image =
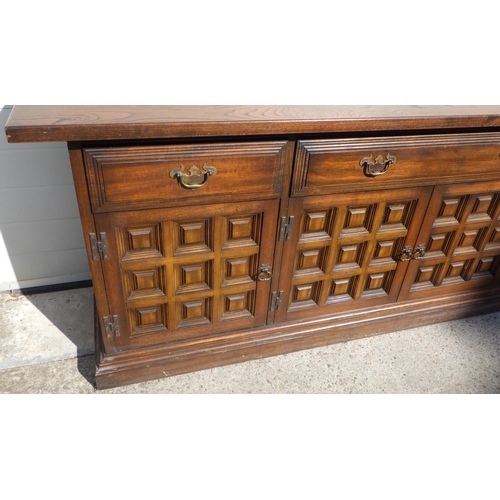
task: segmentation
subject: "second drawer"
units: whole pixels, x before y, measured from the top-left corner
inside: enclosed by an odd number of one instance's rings
[[[478,134],[428,135],[417,136],[346,139],[304,140],[298,142],[292,189],[292,196],[302,196],[326,194],[353,191],[365,191],[460,182],[471,180],[486,179],[493,174],[497,176],[500,172],[500,133],[483,133]]]

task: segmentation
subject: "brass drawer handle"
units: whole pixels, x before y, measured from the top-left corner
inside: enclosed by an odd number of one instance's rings
[[[373,155],[364,158],[359,162],[360,166],[364,168],[364,174],[369,177],[374,177],[382,175],[386,173],[392,164],[396,163],[396,157],[389,154],[387,154],[384,161],[383,155],[378,155],[373,162]]]
[[[199,173],[198,167],[194,165],[188,169],[188,174],[184,173],[184,166],[182,165],[178,168],[172,169],[169,174],[170,178],[176,179],[181,187],[192,190],[200,188],[207,184],[209,177],[217,174],[217,169],[212,166],[206,166],[204,163],[202,166],[203,172]]]
[[[267,264],[264,264],[259,267],[258,271],[257,280],[260,281],[268,281],[272,280],[273,274],[271,271],[271,266]]]

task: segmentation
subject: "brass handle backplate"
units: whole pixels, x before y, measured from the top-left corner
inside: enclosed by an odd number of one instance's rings
[[[189,168],[188,173],[184,173],[184,166],[182,165],[178,168],[172,169],[169,174],[170,178],[176,179],[181,187],[192,190],[200,188],[207,184],[209,177],[217,174],[217,169],[212,166],[207,166],[203,163],[202,168],[203,172],[199,173],[198,167],[194,165]]]
[[[374,177],[382,175],[386,173],[392,164],[396,163],[396,157],[389,154],[388,153],[384,159],[380,154],[373,161],[373,154],[360,160],[359,165],[364,168],[364,174],[369,177]]]
[[[260,281],[269,281],[272,279],[273,275],[271,271],[271,266],[267,264],[263,264],[259,267],[258,271],[257,280]]]

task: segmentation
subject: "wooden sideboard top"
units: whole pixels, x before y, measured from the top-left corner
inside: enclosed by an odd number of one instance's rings
[[[8,141],[14,143],[19,142],[84,141],[223,136],[353,132],[361,131],[477,128],[500,127],[500,106],[335,106],[331,105],[237,106],[220,105],[215,106],[103,106],[24,105],[14,107],[5,128]]]

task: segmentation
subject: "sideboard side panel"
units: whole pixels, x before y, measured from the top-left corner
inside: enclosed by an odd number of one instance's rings
[[[93,260],[90,242],[90,233],[96,233],[94,218],[92,214],[85,173],[81,149],[79,143],[68,143],[68,148],[81,220],[88,260],[92,278],[96,311],[96,321],[99,320],[100,330],[103,331],[102,317],[109,316],[109,310],[108,301],[105,288],[103,273],[100,256],[98,261]],[[114,344],[108,339],[102,337],[97,345],[106,353],[114,352]]]

